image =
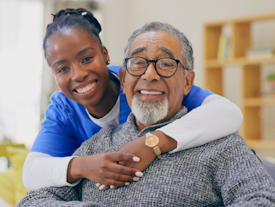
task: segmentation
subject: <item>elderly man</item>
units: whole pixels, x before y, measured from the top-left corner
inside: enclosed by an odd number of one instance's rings
[[[244,140],[238,134],[233,134],[202,146],[171,154],[167,153],[161,154],[158,144],[158,137],[150,133],[158,128],[178,119],[186,114],[186,108],[182,108],[181,99],[188,94],[194,80],[193,63],[193,52],[190,43],[182,33],[170,25],[157,22],[147,24],[132,34],[125,48],[125,62],[124,67],[120,74],[121,85],[132,111],[126,123],[117,127],[108,126],[88,140],[75,152],[74,156],[81,156],[104,152],[111,152],[116,150],[124,144],[146,134],[147,139],[144,144],[151,148],[157,157],[144,172],[144,176],[137,182],[132,182],[127,186],[104,191],[100,191],[92,181],[84,179],[75,187],[46,188],[28,193],[17,206],[95,206],[99,205],[108,206],[237,206],[275,206],[275,183],[264,169],[259,161],[247,146]]]

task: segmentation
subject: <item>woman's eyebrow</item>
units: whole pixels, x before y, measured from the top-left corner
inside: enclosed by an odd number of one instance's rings
[[[91,47],[88,47],[78,52],[76,56],[78,56],[87,51],[88,50],[92,49],[93,50],[95,49]]]
[[[88,50],[92,49],[93,50],[95,49],[91,47],[88,47],[80,51],[75,55],[78,56],[79,56]],[[64,60],[59,60],[55,62],[52,66],[53,67],[57,64],[66,62],[68,60],[62,59]]]
[[[53,67],[57,64],[67,62],[67,60],[62,59],[64,60],[59,60],[55,62],[52,66]]]

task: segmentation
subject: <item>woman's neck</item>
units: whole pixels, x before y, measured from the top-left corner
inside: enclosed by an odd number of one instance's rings
[[[92,116],[96,118],[101,118],[103,117],[110,112],[115,105],[117,100],[119,96],[120,90],[120,84],[118,79],[114,77],[115,78],[110,78],[109,76],[109,80],[106,89],[106,91],[101,101],[95,106],[87,107],[87,109]]]

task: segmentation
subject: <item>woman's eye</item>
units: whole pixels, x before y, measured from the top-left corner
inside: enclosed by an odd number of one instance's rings
[[[82,63],[88,62],[88,61],[92,59],[94,57],[87,57],[85,58],[84,58]]]
[[[58,73],[62,73],[66,72],[69,68],[70,67],[63,67],[59,69],[58,72]]]

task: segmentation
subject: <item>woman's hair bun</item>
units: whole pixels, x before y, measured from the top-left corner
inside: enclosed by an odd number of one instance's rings
[[[55,14],[51,14],[53,15],[53,22],[57,20],[59,17],[64,16],[82,16],[87,19],[90,23],[94,25],[94,26],[98,31],[99,34],[101,31],[101,26],[98,21],[91,12],[85,9],[81,8],[75,9],[68,8],[64,10],[61,10]]]

